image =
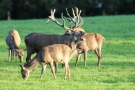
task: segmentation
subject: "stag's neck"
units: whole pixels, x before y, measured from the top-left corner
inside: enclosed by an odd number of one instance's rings
[[[61,37],[60,35],[60,42],[61,44],[65,44],[68,45],[70,43],[71,37],[65,36],[66,35],[62,35]]]
[[[31,61],[26,64],[25,63],[25,67],[31,71],[39,65],[40,63],[35,56]]]

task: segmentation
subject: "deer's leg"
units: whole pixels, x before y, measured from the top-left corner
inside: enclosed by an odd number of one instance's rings
[[[57,71],[58,69],[58,63],[54,63],[55,69],[55,73],[59,72]]]
[[[87,54],[87,50],[85,50],[84,53],[84,66],[86,66]]]
[[[11,60],[11,51],[9,47],[8,52],[8,60]]]
[[[46,65],[42,65],[42,69],[40,77],[41,80],[42,78],[42,77],[46,68],[47,65],[45,64]]]
[[[79,58],[80,58],[81,54],[79,53],[78,52],[76,59],[75,68],[77,66]]]
[[[101,49],[96,49],[95,52],[98,57],[98,61],[97,66],[100,66],[100,64],[102,57]]]
[[[31,59],[31,55],[34,53],[32,49],[30,47],[28,50],[27,48],[27,52],[26,63],[28,63]],[[33,52],[33,53],[32,54],[32,52]]]
[[[55,62],[50,62],[51,71],[52,71],[54,78],[55,80],[56,78],[55,72],[54,68],[55,70],[54,63]]]
[[[68,75],[68,79],[70,79],[70,67],[67,62],[66,64],[65,62],[65,75],[64,79],[66,79],[67,74]]]
[[[14,51],[15,51],[16,60],[18,57],[18,53],[15,49]]]
[[[14,60],[14,51],[15,50],[11,49],[11,60]]]
[[[68,74],[68,79],[70,79],[70,68],[69,64],[67,68]]]

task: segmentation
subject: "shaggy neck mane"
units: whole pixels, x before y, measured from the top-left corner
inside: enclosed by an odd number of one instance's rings
[[[67,35],[62,35],[60,41],[61,44],[65,44],[69,45],[69,43],[71,43],[73,36]]]

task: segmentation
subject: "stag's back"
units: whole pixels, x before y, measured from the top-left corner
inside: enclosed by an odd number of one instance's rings
[[[17,47],[18,48],[20,44],[21,40],[19,34],[16,30],[13,30],[9,31],[9,33],[7,37],[6,38],[6,44],[11,48],[16,48]]]

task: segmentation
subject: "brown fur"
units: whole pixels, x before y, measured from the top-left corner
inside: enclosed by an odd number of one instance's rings
[[[55,74],[55,66],[56,68],[58,67],[54,65],[57,65],[57,63],[62,62],[63,66],[64,64],[65,70],[65,80],[66,78],[67,74],[69,79],[70,77],[70,68],[68,64],[69,60],[77,53],[76,48],[77,44],[81,42],[80,41],[84,40],[83,39],[82,36],[85,34],[79,33],[77,34],[76,32],[76,34],[69,45],[63,44],[55,44],[47,46],[42,48],[42,50],[40,50],[37,54],[31,61],[27,63],[23,66],[21,66],[21,70],[22,76],[25,80],[26,79],[29,77],[29,73],[37,66],[40,64],[42,64],[42,69],[40,78],[41,77],[42,79],[42,76],[46,67],[47,64],[50,64],[52,72],[54,76],[54,78],[56,78]]]
[[[69,31],[71,32],[67,32],[63,35],[48,34],[39,33],[33,32],[35,33],[31,33],[25,37],[25,42],[27,49],[27,53],[26,62],[27,64],[30,60],[32,54],[36,52],[36,53],[38,52],[45,46],[56,44],[68,44],[66,45],[70,44],[70,42],[74,37],[75,33],[80,33],[84,34],[84,32],[76,31]]]
[[[19,49],[19,44],[20,46],[21,41],[18,31],[14,30],[10,30],[12,31],[9,31],[9,33],[6,38],[6,43],[8,46],[9,47],[8,50],[9,51],[8,60],[13,60],[14,58],[14,52],[15,50],[16,54],[20,60],[21,63],[23,61],[24,51],[26,50],[23,50]]]
[[[95,53],[96,53],[98,57],[98,61],[97,65],[100,66],[100,63],[102,56],[101,50],[103,42],[104,42],[105,38],[101,35],[97,33],[89,33],[91,34],[84,35],[85,40],[78,44],[77,48],[79,49],[79,54],[77,55],[76,62],[75,66],[77,66],[78,62],[79,57],[80,58],[82,52],[84,55],[84,66],[86,66],[87,54],[88,51],[95,51]]]

